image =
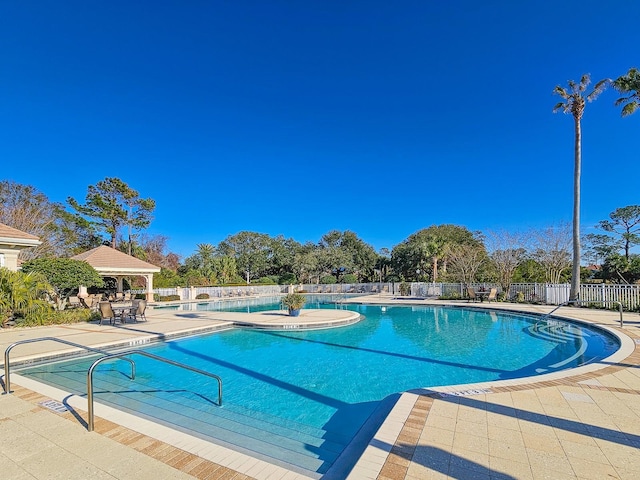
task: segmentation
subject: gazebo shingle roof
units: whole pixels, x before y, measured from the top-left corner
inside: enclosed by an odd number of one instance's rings
[[[6,238],[37,241],[40,239],[38,237],[9,226],[4,224],[0,223],[0,238]]]
[[[144,272],[159,272],[161,268],[154,265],[129,255],[107,246],[103,245],[77,255],[73,256],[72,259],[85,261],[95,268],[98,272],[106,270],[123,270],[130,271],[134,270]]]

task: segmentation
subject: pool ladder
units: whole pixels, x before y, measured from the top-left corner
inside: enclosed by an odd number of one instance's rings
[[[222,379],[217,375],[171,360],[144,351],[132,350],[128,350],[113,354],[108,354],[107,352],[57,338],[53,337],[42,337],[35,339],[29,339],[16,342],[9,345],[5,351],[4,358],[4,368],[5,372],[4,381],[4,394],[10,394],[10,352],[17,345],[42,341],[54,341],[104,355],[92,363],[87,372],[87,390],[88,414],[87,427],[88,431],[93,431],[94,427],[93,373],[96,367],[101,363],[109,360],[118,359],[126,361],[131,364],[131,372],[130,379],[135,380],[136,366],[134,361],[126,357],[126,355],[141,355],[215,379],[218,384],[218,406],[222,406]]]

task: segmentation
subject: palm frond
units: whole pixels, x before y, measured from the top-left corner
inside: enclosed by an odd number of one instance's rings
[[[553,113],[557,113],[558,111],[563,110],[563,113],[567,113],[569,110],[569,105],[563,102],[559,102],[552,108]]]
[[[635,68],[631,68],[628,73],[619,77],[612,82],[614,87],[618,92],[623,93],[636,92],[640,91],[640,71]]]
[[[639,108],[640,108],[640,103],[635,101],[634,101],[625,105],[622,110],[621,115],[624,117],[628,116],[632,114]]]
[[[614,106],[619,106],[628,102],[632,101],[633,97],[633,95],[630,95],[630,96],[618,98],[614,103]]]
[[[580,93],[586,91],[587,86],[591,83],[590,78],[590,74],[583,74],[583,75],[580,80],[579,89]]]
[[[605,79],[598,81],[595,85],[591,93],[587,95],[587,100],[590,102],[594,101],[598,96],[604,92],[608,86],[612,83],[612,79],[605,78]]]
[[[554,94],[556,94],[560,96],[565,99],[569,99],[570,96],[566,90],[562,87],[558,85],[554,88],[553,93]]]

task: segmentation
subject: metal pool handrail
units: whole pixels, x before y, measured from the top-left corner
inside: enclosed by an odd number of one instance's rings
[[[216,379],[218,383],[218,406],[222,406],[222,379],[216,375],[196,368],[161,357],[147,352],[134,350],[130,350],[105,356],[98,359],[91,365],[87,373],[87,389],[88,411],[88,416],[87,427],[88,431],[93,431],[94,427],[94,411],[93,388],[93,372],[97,365],[105,361],[117,358],[121,358],[126,355],[138,354],[191,371]]]
[[[617,304],[618,306],[620,317],[620,327],[623,328],[623,306],[621,302],[617,301],[613,301],[583,300],[571,300],[563,303],[557,306],[550,312],[546,314],[542,317],[540,321],[544,321],[557,310],[562,307],[573,303],[578,304],[588,304],[592,303],[607,304]]]
[[[11,394],[10,385],[10,351],[17,345],[42,341],[54,341],[86,350],[97,353],[105,354],[105,351],[89,347],[65,340],[54,337],[43,337],[39,338],[22,340],[11,344],[6,348],[4,355],[4,368],[5,372],[4,385],[4,394]],[[132,367],[132,376],[135,377],[135,362],[125,357],[123,360],[130,362]]]

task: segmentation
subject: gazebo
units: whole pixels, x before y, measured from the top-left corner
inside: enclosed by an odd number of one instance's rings
[[[101,246],[72,257],[72,259],[85,261],[95,269],[101,276],[115,278],[117,283],[117,292],[123,292],[123,277],[138,276],[145,278],[147,301],[153,301],[153,274],[160,272],[161,268],[107,246]]]
[[[0,223],[0,267],[4,267],[14,271],[18,270],[18,255],[22,249],[38,246],[42,243],[38,237],[9,226],[4,224]]]

